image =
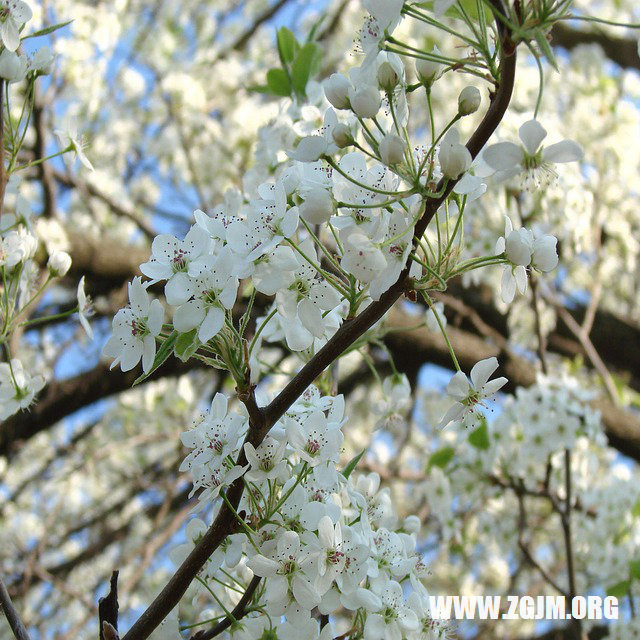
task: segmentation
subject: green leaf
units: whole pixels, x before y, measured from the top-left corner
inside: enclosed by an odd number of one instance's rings
[[[367,449],[363,449],[360,453],[353,457],[342,471],[342,474],[347,480],[365,453]]]
[[[536,31],[535,36],[536,42],[540,48],[541,51],[545,57],[554,69],[559,72],[559,70],[556,59],[549,42],[545,35],[542,31]]]
[[[288,28],[283,26],[277,32],[277,45],[280,58],[283,64],[293,62],[296,54],[300,47],[293,33]]]
[[[246,88],[248,91],[265,94],[269,94],[272,93],[271,89],[266,85],[248,85]]]
[[[630,561],[629,566],[630,574],[631,578],[638,580],[640,580],[640,560],[633,560],[635,561]]]
[[[608,587],[606,591],[607,596],[611,596],[621,598],[626,596],[630,588],[631,584],[631,580],[624,580]]]
[[[636,517],[640,517],[640,500],[637,500],[632,509],[632,516]]]
[[[476,429],[469,434],[468,439],[469,443],[476,448],[482,450],[487,450],[490,446],[490,442],[488,429],[487,425],[486,420],[483,420],[481,426]]]
[[[309,79],[311,77],[319,71],[322,58],[322,50],[316,43],[306,43],[300,50],[296,56],[291,69],[292,82],[294,90],[299,97],[306,97],[306,86]]]
[[[458,0],[458,3],[462,8],[468,17],[475,22],[479,22],[479,14],[476,0]],[[464,20],[464,15],[457,5],[453,4],[445,13],[446,16],[458,19]],[[491,10],[483,1],[482,6],[485,22],[490,23],[493,19],[493,15]]]
[[[53,32],[70,24],[74,20],[68,20],[68,21],[56,24],[45,28],[30,34],[22,37],[22,41],[27,39],[47,35]]]
[[[175,343],[179,335],[177,331],[173,331],[162,344],[158,350],[157,350],[153,364],[149,371],[139,376],[134,382],[132,386],[135,386],[143,381],[156,371],[167,359],[172,354]]]
[[[200,342],[197,337],[197,329],[193,329],[187,333],[180,334],[175,343],[175,354],[181,361],[186,362],[196,351],[200,345]]]
[[[291,96],[291,85],[288,77],[284,69],[274,68],[268,71],[266,77],[267,81],[267,85],[271,93],[283,97]]]
[[[443,469],[444,469],[453,458],[455,454],[455,448],[448,446],[440,449],[431,454],[427,466],[427,471],[431,469],[434,465]]]

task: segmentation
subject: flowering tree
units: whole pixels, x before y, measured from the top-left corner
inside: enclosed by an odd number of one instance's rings
[[[566,637],[633,637],[640,563],[637,469],[620,455],[639,460],[638,364],[638,147],[620,141],[638,139],[639,125],[636,42],[611,30],[633,19],[633,3],[612,9],[569,0],[341,1],[300,15],[295,29],[266,27],[294,2],[195,3],[189,15],[166,3],[98,5],[62,1],[35,7],[11,0],[0,9],[3,145],[0,177],[3,358],[0,368],[0,441],[4,521],[0,600],[14,636],[123,638],[442,638],[465,631],[435,619],[428,593],[584,595],[607,592],[623,601],[621,621],[610,627],[576,619],[558,631]],[[526,637],[540,632],[532,620],[498,620],[470,630],[479,637]],[[596,33],[564,25],[597,20],[605,27]],[[80,159],[80,172],[62,161]]]

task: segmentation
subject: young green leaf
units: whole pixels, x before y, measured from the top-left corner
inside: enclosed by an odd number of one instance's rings
[[[444,469],[453,458],[455,454],[455,448],[448,446],[437,450],[433,453],[431,455],[428,461],[427,467],[427,471],[436,466]]]
[[[365,453],[367,449],[363,449],[362,451],[351,459],[342,472],[342,474],[347,480]]]
[[[476,429],[469,434],[468,439],[469,443],[476,448],[482,450],[487,450],[490,446],[490,442],[488,429],[487,425],[486,420],[483,420],[481,426]]]
[[[622,598],[627,595],[631,585],[631,580],[624,580],[609,586],[606,590],[606,594],[613,597]]]
[[[300,47],[293,33],[288,28],[283,26],[277,32],[277,42],[278,52],[283,66],[287,63],[293,62],[296,54]]]
[[[321,64],[322,56],[322,50],[316,43],[306,43],[300,50],[296,56],[292,66],[291,72],[293,88],[296,94],[303,98],[306,94],[306,86],[309,79],[318,72]]]
[[[180,334],[175,343],[175,353],[178,358],[184,362],[186,362],[196,351],[200,345],[200,342],[197,336],[197,329],[193,329],[187,333]]]
[[[291,95],[291,85],[288,77],[284,69],[274,68],[268,71],[266,77],[267,81],[267,85],[271,93],[281,97],[286,97]]]
[[[22,40],[47,35],[70,24],[74,20],[69,20],[64,22],[53,25],[40,30],[22,37]]]

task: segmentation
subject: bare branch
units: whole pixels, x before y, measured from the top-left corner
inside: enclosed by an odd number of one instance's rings
[[[25,627],[20,618],[14,606],[4,583],[0,577],[0,604],[16,640],[30,640],[30,638]]]

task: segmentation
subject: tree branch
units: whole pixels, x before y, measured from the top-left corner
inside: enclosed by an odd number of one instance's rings
[[[349,346],[383,317],[405,290],[409,269],[407,265],[395,283],[381,297],[379,301],[373,303],[354,319],[345,321],[332,338],[311,359],[263,411],[263,425],[251,425],[246,441],[258,446],[275,423],[323,370],[341,355]],[[222,541],[237,528],[237,522],[225,501],[213,523],[161,592],[125,635],[122,640],[145,640],[177,604],[195,576]],[[500,64],[500,82],[487,113],[466,145],[474,159],[500,123],[511,99],[515,77],[516,55],[506,26],[496,17],[501,49]],[[416,226],[414,240],[421,237],[440,206],[449,195],[458,180],[450,180],[445,184],[442,179],[436,190],[444,193],[438,198],[426,199],[423,215]],[[236,510],[244,489],[243,481],[241,477],[229,487],[226,496],[229,502]],[[505,14],[501,0],[490,0],[497,13]],[[247,463],[243,448],[236,463],[241,466]]]
[[[0,577],[0,604],[3,611],[16,639],[17,640],[30,640],[29,636],[24,625],[21,620],[14,606],[4,583]]]

